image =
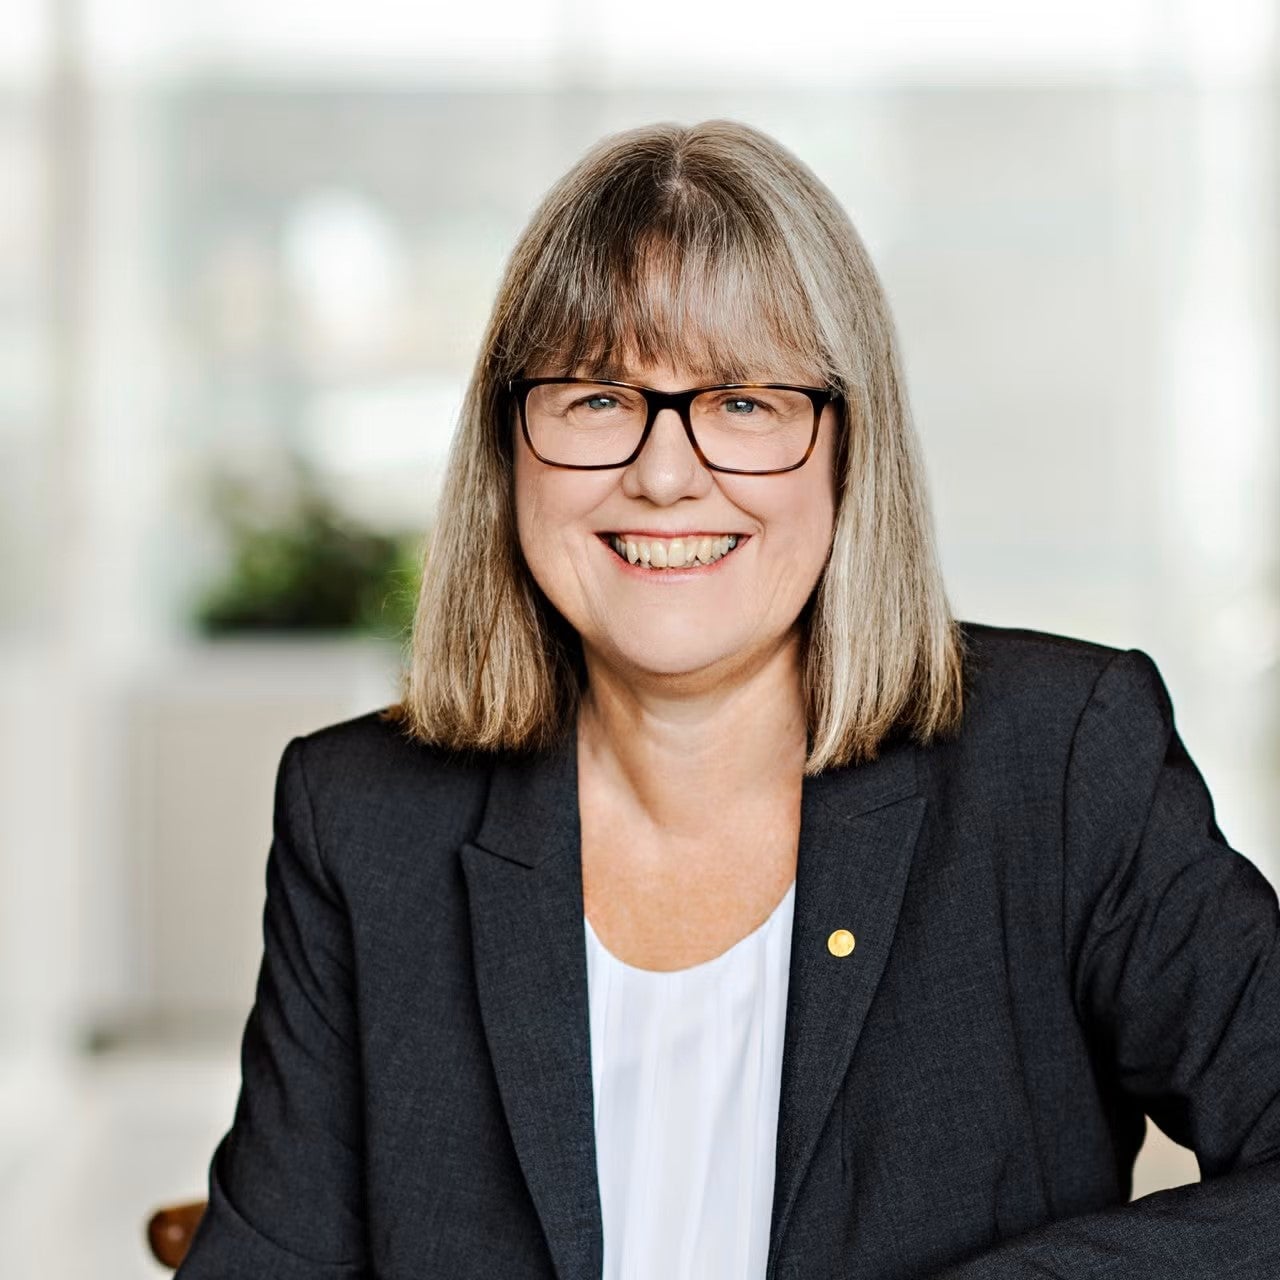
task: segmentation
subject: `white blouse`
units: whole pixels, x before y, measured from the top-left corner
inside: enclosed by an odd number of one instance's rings
[[[774,1184],[776,1138],[795,880],[768,919],[728,950],[701,965],[665,972],[635,968],[609,953],[586,920],[590,1027],[598,1172],[604,1235],[603,1280],[761,1280],[765,1271]]]

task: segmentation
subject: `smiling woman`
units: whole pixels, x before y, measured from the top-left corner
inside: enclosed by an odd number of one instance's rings
[[[1142,650],[952,619],[941,581],[893,328],[879,281],[849,220],[813,174],[777,143],[743,124],[656,125],[605,138],[550,190],[514,249],[469,387],[420,592],[402,701],[290,741],[279,766],[260,980],[245,1032],[237,1116],[210,1164],[209,1205],[183,1270],[185,1280],[272,1276],[311,1280],[409,1276],[781,1280],[834,1275],[992,1280],[1036,1275],[1271,1278],[1280,1273],[1280,914],[1273,889],[1224,839],[1155,664]],[[1145,1114],[1197,1155],[1204,1182],[1127,1202]]]
[[[690,129],[662,124],[606,138],[550,189],[513,250],[466,397],[419,600],[408,679],[396,712],[416,739],[456,748],[545,748],[576,722],[593,642],[635,655],[683,649],[684,661],[662,663],[713,682],[752,657],[742,646],[746,630],[755,636],[755,658],[786,640],[804,702],[807,774],[873,757],[887,734],[910,733],[923,743],[957,728],[962,708],[962,637],[951,616],[938,567],[919,449],[910,418],[894,327],[876,271],[847,215],[810,170],[766,135],[732,121],[709,121]],[[689,513],[708,534],[756,535],[733,574],[716,574],[719,596],[692,605],[722,620],[715,633],[665,616],[660,628],[642,600],[606,599],[597,593],[630,580],[593,578],[587,534],[645,529],[662,539],[689,532]],[[639,490],[671,484],[670,467],[683,468],[692,488],[680,495]],[[578,504],[578,520],[545,523],[566,501]],[[667,375],[662,389],[633,385],[645,373]],[[654,564],[635,537],[636,563]],[[670,437],[682,422],[687,445]]]

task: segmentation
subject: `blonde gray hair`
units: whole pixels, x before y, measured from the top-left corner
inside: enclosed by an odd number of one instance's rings
[[[919,447],[909,408],[895,328],[881,283],[856,230],[834,196],[803,163],[769,136],[742,123],[718,118],[691,126],[658,123],[605,136],[550,188],[517,241],[503,276],[463,404],[428,545],[398,703],[383,712],[415,740],[461,751],[540,750],[572,726],[586,678],[580,639],[535,583],[518,546],[514,507],[511,378],[553,370],[618,378],[631,357],[716,375],[718,382],[747,381],[797,361],[841,395],[835,456],[836,519],[828,560],[799,620],[803,633],[802,678],[809,732],[805,774],[874,758],[888,735],[907,732],[920,744],[958,731],[963,705],[964,638],[949,609],[939,569]]]

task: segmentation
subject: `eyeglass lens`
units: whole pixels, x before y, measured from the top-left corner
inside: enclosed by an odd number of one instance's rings
[[[698,445],[709,464],[739,470],[779,470],[794,466],[806,455],[815,427],[815,404],[805,392],[776,388],[755,387],[739,389],[721,388],[705,391],[692,400],[689,420]],[[640,391],[606,384],[555,382],[531,386],[525,406],[526,423],[536,452],[546,461],[570,465],[621,465],[635,450],[647,421],[647,403]]]

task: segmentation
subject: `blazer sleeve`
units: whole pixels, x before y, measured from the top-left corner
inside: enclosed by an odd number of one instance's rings
[[[322,859],[304,768],[304,739],[294,737],[285,748],[276,773],[272,840],[267,859],[262,956],[254,999],[241,1040],[241,1084],[232,1124],[216,1147],[208,1169],[208,1205],[177,1275],[185,1280],[350,1280],[367,1274],[362,1171],[362,1112],[353,989],[351,929],[342,898]]]
[[[933,1274],[940,1280],[1082,1280],[1087,1277],[1132,1280],[1274,1279],[1280,1275],[1280,914],[1275,890],[1251,861],[1230,847],[1216,824],[1211,795],[1176,731],[1170,698],[1154,661],[1140,649],[1119,652],[1101,672],[1077,724],[1065,778],[1063,937],[1072,995],[1081,1024],[1122,1088],[1171,1139],[1195,1152],[1202,1181],[1153,1193],[1124,1205],[1057,1220]]]

